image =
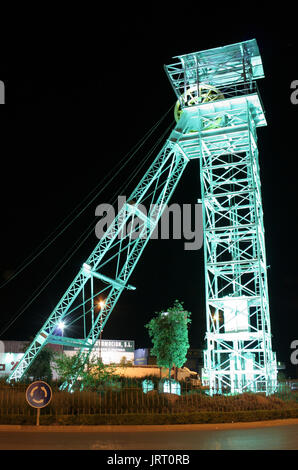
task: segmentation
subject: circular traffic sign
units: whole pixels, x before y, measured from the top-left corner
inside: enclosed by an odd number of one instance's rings
[[[42,408],[48,405],[52,398],[52,391],[50,386],[46,382],[42,381],[35,381],[29,385],[26,391],[26,399],[30,406],[37,408]]]

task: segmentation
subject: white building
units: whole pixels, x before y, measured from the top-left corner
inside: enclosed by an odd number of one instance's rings
[[[98,340],[91,354],[91,357],[101,357],[104,364],[109,364],[113,363],[118,364],[122,362],[124,357],[126,362],[134,362],[134,354],[135,342],[131,340],[106,340]],[[11,373],[23,356],[25,348],[30,344],[28,341],[4,341],[0,341],[0,378],[10,375]],[[76,354],[79,349],[77,348],[65,347],[49,344],[48,346],[53,350],[62,352],[70,356]],[[53,378],[57,377],[53,369]]]

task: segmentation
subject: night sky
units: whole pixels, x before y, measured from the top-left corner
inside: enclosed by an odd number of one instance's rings
[[[278,360],[289,363],[291,342],[298,338],[297,212],[298,106],[290,102],[290,83],[298,78],[298,42],[292,28],[281,18],[256,24],[240,17],[237,22],[219,21],[211,25],[200,23],[195,28],[193,18],[199,17],[200,9],[194,8],[191,15],[179,22],[172,18],[163,21],[159,15],[135,14],[117,22],[102,16],[98,22],[59,26],[59,37],[54,23],[43,32],[43,23],[18,37],[16,43],[7,46],[0,60],[0,78],[6,85],[6,106],[1,108],[1,198],[2,206],[0,279],[3,284],[45,238],[49,236],[68,215],[100,182],[175,102],[175,96],[163,68],[174,56],[252,39],[257,39],[263,62],[265,78],[257,82],[265,109],[268,126],[258,129],[263,205],[268,269],[268,278],[273,344]],[[144,326],[155,312],[169,308],[175,299],[183,301],[186,309],[192,312],[190,344],[194,348],[203,348],[205,331],[203,251],[184,251],[184,240],[151,240],[129,281],[138,289],[124,292],[103,333],[103,339],[134,339],[137,347],[150,347],[150,339]],[[117,189],[133,170],[130,166],[112,185],[101,193],[84,213],[46,250],[27,268],[1,289],[0,339],[26,340],[36,334],[97,242],[94,232],[41,294],[10,327],[6,329],[50,272],[55,269],[93,219],[95,228],[95,206],[119,194]],[[200,196],[199,162],[195,160],[188,165],[171,202],[194,204]],[[174,120],[172,110],[153,138],[158,138]]]

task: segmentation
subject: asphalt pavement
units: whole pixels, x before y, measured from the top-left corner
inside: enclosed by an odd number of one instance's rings
[[[0,426],[0,450],[7,450],[298,450],[298,419],[289,419],[281,420],[248,423],[202,424],[192,425],[115,426],[16,426],[4,425]]]

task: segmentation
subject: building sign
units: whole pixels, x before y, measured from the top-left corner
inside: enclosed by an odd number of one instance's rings
[[[134,341],[128,340],[98,340],[96,343],[96,347],[101,349],[104,353],[104,351],[109,352],[107,351],[124,352],[134,352]]]
[[[148,363],[148,356],[149,352],[147,348],[143,349],[138,349],[134,351],[134,365],[147,365]]]
[[[22,358],[24,354],[25,353],[0,353],[0,377],[2,376],[10,375],[10,374],[16,367]]]
[[[97,355],[101,354],[102,359],[104,363],[120,363],[124,356],[127,361],[134,361],[134,352],[135,342],[132,340],[97,340],[93,353]],[[20,353],[0,352],[0,377],[2,377],[10,375],[23,357],[24,353]],[[64,353],[71,356],[77,352],[80,348],[74,348],[70,351],[64,350]],[[55,370],[52,370],[54,378],[56,378]]]

